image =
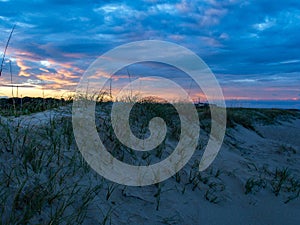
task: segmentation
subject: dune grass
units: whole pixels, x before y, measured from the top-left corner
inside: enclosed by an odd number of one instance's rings
[[[93,211],[99,218],[98,224],[110,224],[115,212],[124,202],[119,196],[127,197],[123,194],[125,187],[108,181],[96,174],[83,159],[76,146],[72,130],[71,115],[69,111],[69,116],[56,114],[45,123],[24,125],[21,118],[14,123],[12,117],[7,120],[0,120],[0,212],[3,224],[91,224],[90,217]],[[101,114],[96,114],[98,121],[97,128],[100,136],[115,157],[122,161],[138,165],[149,165],[161,160],[168,156],[178,140],[180,133],[179,119],[173,107],[167,103],[141,102],[133,108],[131,115],[131,124],[133,132],[142,138],[147,136],[149,119],[158,116],[164,118],[168,126],[167,138],[163,145],[151,151],[144,153],[133,151],[123,146],[116,138],[111,127],[110,120],[101,118]],[[201,173],[197,170],[200,162],[196,160],[177,173],[170,180],[151,186],[152,193],[153,209],[160,211],[163,203],[163,197],[170,191],[176,190],[184,196],[187,192],[194,192],[203,200],[213,204],[219,204],[228,201],[225,179],[229,175],[221,168],[213,166],[209,169]],[[299,197],[300,190],[299,179],[288,168],[278,168],[262,175],[252,176],[244,182],[244,193],[248,196],[259,192],[264,189],[269,189],[276,196],[285,195],[284,202],[288,203]],[[255,132],[255,123],[275,124],[299,117],[299,111],[293,110],[282,110],[246,109],[228,109],[228,129],[233,129],[240,125]],[[57,107],[69,103],[66,101],[52,101],[43,108],[44,99],[33,99],[29,105],[24,104],[18,115],[27,114]],[[208,107],[198,108],[200,125],[209,131],[210,112]],[[294,148],[287,146],[280,146],[277,154],[296,154],[297,152]],[[111,106],[110,102],[98,102],[96,109],[101,112],[107,112]],[[2,109],[3,115],[13,116],[10,107]],[[206,142],[199,144],[197,151],[202,151]],[[164,223],[172,222],[172,217],[161,219]]]
[[[49,123],[41,126],[31,125],[24,127],[14,127],[6,122],[2,121],[0,125],[1,129],[0,148],[1,146],[0,157],[1,161],[0,166],[0,190],[1,194],[0,199],[0,212],[3,224],[81,224],[87,219],[86,215],[89,209],[89,205],[95,198],[100,190],[105,190],[103,180],[99,179],[97,183],[92,184],[83,178],[88,174],[93,173],[82,158],[75,145],[73,135],[70,131],[71,122],[70,118],[58,119],[54,117]],[[109,188],[107,190],[111,192]]]
[[[0,115],[3,116],[15,116],[28,115],[34,113],[41,112],[47,110],[52,109],[70,104],[72,101],[72,99],[68,99],[66,100],[62,98],[63,99],[47,98],[39,98],[26,97],[22,98],[18,98],[0,99]]]

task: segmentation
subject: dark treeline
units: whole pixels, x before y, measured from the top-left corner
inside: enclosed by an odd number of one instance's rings
[[[46,110],[54,108],[65,105],[71,102],[71,101],[63,99],[50,98],[30,97],[26,97],[22,98],[6,98],[0,99],[0,114],[5,116],[12,115],[20,115],[29,114]]]

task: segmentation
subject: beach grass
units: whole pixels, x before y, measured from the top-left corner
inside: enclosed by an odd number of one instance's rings
[[[76,145],[72,130],[71,111],[71,102],[63,100],[43,99],[33,99],[24,101],[21,109],[16,100],[18,115],[13,109],[10,103],[1,109],[0,132],[0,212],[3,224],[89,224],[97,218],[97,224],[117,224],[117,215],[125,210],[128,214],[122,216],[128,219],[132,213],[126,205],[129,201],[132,206],[140,207],[144,205],[149,211],[148,217],[153,210],[158,212],[153,220],[173,224],[180,223],[181,219],[168,214],[168,201],[176,202],[179,195],[189,201],[195,198],[199,201],[221,206],[231,202],[234,197],[231,193],[231,189],[238,189],[240,198],[247,200],[261,193],[271,193],[274,197],[274,202],[289,204],[299,199],[300,187],[300,179],[295,163],[287,167],[285,161],[266,167],[263,163],[252,166],[248,162],[250,158],[249,154],[237,153],[239,161],[246,162],[236,167],[228,163],[225,169],[217,161],[207,170],[203,172],[198,171],[199,159],[192,158],[184,168],[168,180],[148,187],[126,187],[109,181],[102,177],[92,170],[82,157]],[[168,127],[167,136],[162,146],[146,153],[137,152],[127,148],[118,141],[114,134],[109,120],[99,118],[97,128],[100,136],[111,153],[119,160],[137,165],[149,165],[166,158],[172,151],[177,142],[180,135],[179,117],[173,107],[167,103],[147,102],[139,102],[131,112],[131,126],[134,133],[141,138],[147,137],[149,119],[157,116],[164,118]],[[258,140],[264,140],[263,135],[258,135],[259,131],[258,126],[280,126],[284,123],[298,120],[300,113],[296,110],[227,108],[228,117],[227,122],[228,135],[233,132],[241,132],[241,128],[253,133]],[[282,156],[282,160],[298,156],[299,152],[297,148],[289,143],[281,143],[270,157]],[[210,111],[208,107],[197,108],[200,125],[205,130],[204,136],[209,134],[210,120]],[[204,138],[200,141],[194,157],[201,157],[208,138]],[[98,102],[96,109],[108,113],[112,102]],[[235,140],[236,150],[245,148],[239,140]],[[228,181],[234,179],[242,184],[236,186]],[[231,151],[233,145],[228,145],[223,152]],[[33,119],[32,115],[39,116],[39,124]],[[251,157],[255,158],[255,152]],[[227,135],[225,139],[231,138]]]

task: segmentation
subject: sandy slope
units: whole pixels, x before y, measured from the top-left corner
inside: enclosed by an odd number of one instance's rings
[[[282,135],[280,139],[276,139],[270,134],[275,128],[285,130],[293,126],[294,132],[294,137],[300,139],[300,128],[299,124],[300,120],[296,120],[291,123],[285,123],[280,126],[257,126],[264,138],[255,133],[239,126],[236,130],[231,130],[232,136],[236,138],[223,145],[221,152],[212,166],[215,170],[220,169],[221,173],[220,177],[221,183],[225,185],[225,190],[220,192],[216,191],[220,199],[217,204],[211,203],[205,199],[203,191],[205,184],[193,191],[188,185],[184,195],[173,187],[182,187],[172,180],[164,181],[166,192],[162,194],[161,206],[159,211],[155,211],[154,206],[151,206],[153,192],[149,191],[144,191],[150,188],[129,188],[133,197],[124,199],[125,206],[117,210],[119,212],[125,210],[123,215],[130,215],[130,222],[141,224],[160,224],[161,218],[173,218],[178,222],[169,224],[261,224],[300,224],[300,218],[299,214],[300,208],[300,198],[285,204],[286,193],[275,196],[269,186],[261,190],[254,194],[245,194],[245,184],[248,178],[263,176],[266,180],[270,179],[263,171],[263,167],[271,171],[277,168],[283,168],[288,167],[293,171],[295,176],[299,179],[299,159],[300,145],[298,145],[296,140],[290,141],[290,136]],[[291,144],[298,152],[292,155],[282,155],[276,152],[279,146]],[[123,219],[119,218],[117,223],[124,224],[128,223],[127,216]],[[195,155],[192,160],[200,156]],[[236,146],[232,147],[232,141]]]
[[[298,185],[296,190],[300,190],[300,183],[290,183],[300,179],[300,119],[295,119],[288,122],[281,121],[281,124],[267,125],[255,124],[256,132],[245,128],[239,125],[234,128],[228,129],[221,151],[209,169],[200,174],[191,183],[189,180],[191,171],[197,175],[197,169],[193,169],[193,165],[200,160],[203,153],[203,148],[196,151],[193,157],[180,173],[180,182],[176,182],[174,177],[163,182],[158,186],[153,185],[145,187],[127,187],[119,185],[108,200],[106,200],[107,187],[114,184],[103,179],[92,171],[76,176],[80,177],[81,182],[87,186],[95,186],[100,183],[104,186],[90,204],[84,224],[101,224],[105,215],[109,212],[107,224],[184,224],[188,225],[195,224],[211,225],[216,224],[247,224],[251,225],[258,224],[266,225],[267,224],[277,225],[287,224],[296,225],[300,224],[300,197],[285,203],[290,197],[296,195],[296,191],[292,192],[292,185]],[[50,118],[57,120],[70,119],[70,111],[63,109],[59,111],[50,111],[22,117],[15,119],[9,119],[1,118],[2,122],[8,123],[12,126],[26,127],[30,125],[41,126],[47,126]],[[274,193],[274,187],[278,182],[276,175],[276,170],[282,170],[287,168],[289,172],[289,177],[283,184],[277,197]],[[246,195],[246,185],[250,178],[257,182]],[[43,221],[43,213],[31,221]],[[74,178],[67,178],[63,181],[68,184],[74,182]],[[201,139],[205,142],[208,134],[203,131]],[[161,192],[158,206],[157,194],[160,187]],[[49,206],[45,208],[45,215],[49,210]],[[0,163],[4,164],[3,155]],[[173,143],[168,143],[171,147]]]

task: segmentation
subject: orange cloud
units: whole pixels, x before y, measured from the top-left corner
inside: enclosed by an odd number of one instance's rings
[[[57,69],[57,72],[55,73],[50,73],[48,72],[37,75],[37,78],[43,81],[46,81],[46,85],[45,86],[50,89],[67,89],[75,87],[78,84],[73,79],[79,78],[73,72],[68,70],[64,68],[60,68],[62,69]]]
[[[40,68],[38,69],[44,72],[49,73],[50,71],[46,69],[42,68]]]
[[[24,64],[24,62],[19,59],[16,60],[17,65],[20,69],[20,71],[18,75],[21,76],[29,77],[30,75],[31,74],[25,71],[32,68],[30,68],[30,67]]]

